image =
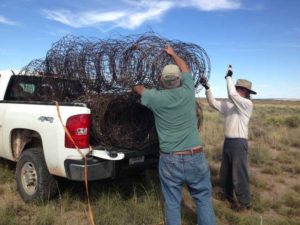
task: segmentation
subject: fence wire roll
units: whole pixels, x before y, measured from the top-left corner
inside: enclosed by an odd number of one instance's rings
[[[138,97],[131,92],[132,86],[138,84],[143,84],[148,88],[159,88],[159,76],[164,66],[170,63],[174,63],[170,57],[164,50],[168,44],[173,47],[176,53],[186,61],[193,77],[196,92],[201,91],[200,77],[204,75],[208,80],[210,76],[210,60],[205,50],[196,44],[166,39],[154,33],[150,32],[141,35],[120,37],[116,39],[105,39],[79,37],[68,35],[53,44],[46,54],[45,58],[33,60],[21,70],[20,74],[40,76],[47,82],[48,78],[53,84],[53,78],[60,78],[66,81],[79,81],[85,93],[74,100],[74,96],[78,96],[77,92],[76,88],[65,90],[66,85],[57,86],[55,90],[61,88],[60,93],[67,93],[66,97],[60,94],[60,99],[54,99],[60,101],[75,101],[87,103],[91,109],[93,117],[92,124],[92,142],[108,146],[118,146],[141,149],[150,144],[158,142],[156,136],[153,116],[151,111],[140,105]]]

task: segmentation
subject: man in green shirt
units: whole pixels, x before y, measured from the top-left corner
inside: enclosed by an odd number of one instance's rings
[[[194,84],[186,62],[175,53],[172,47],[168,46],[165,50],[173,59],[176,65],[171,64],[164,67],[160,78],[161,90],[151,89],[147,89],[142,85],[138,85],[134,87],[134,91],[141,95],[141,103],[153,112],[160,145],[160,151],[159,172],[161,185],[164,198],[165,215],[166,225],[181,225],[180,205],[182,198],[182,189],[184,184],[187,184],[190,192],[196,203],[198,225],[216,225],[215,217],[211,201],[211,192],[210,171],[203,152],[202,143],[197,127],[197,123]]]

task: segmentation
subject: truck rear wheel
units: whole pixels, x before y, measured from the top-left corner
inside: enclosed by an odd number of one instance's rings
[[[23,152],[20,157],[17,163],[16,172],[17,189],[20,195],[25,202],[42,202],[47,200],[54,196],[57,192],[57,183],[55,179],[49,172],[44,158],[42,149],[38,148],[30,148]]]

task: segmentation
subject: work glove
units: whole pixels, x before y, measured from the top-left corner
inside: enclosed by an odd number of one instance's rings
[[[227,75],[226,73],[225,79],[228,77],[232,77],[233,73],[231,64],[230,66],[229,64],[227,71]]]
[[[200,83],[207,91],[210,87],[210,86],[206,77],[202,76],[200,78]]]

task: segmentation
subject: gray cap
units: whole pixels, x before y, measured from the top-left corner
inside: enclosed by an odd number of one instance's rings
[[[178,79],[182,78],[181,77],[181,72],[178,66],[173,64],[168,64],[170,65],[167,65],[163,68],[162,72],[161,79],[166,81],[170,81]]]
[[[163,69],[162,74],[160,79],[163,85],[162,84],[163,88],[165,88],[170,89],[179,87],[180,86],[181,76],[181,72],[178,66],[173,64],[168,64],[170,65],[166,65]]]

